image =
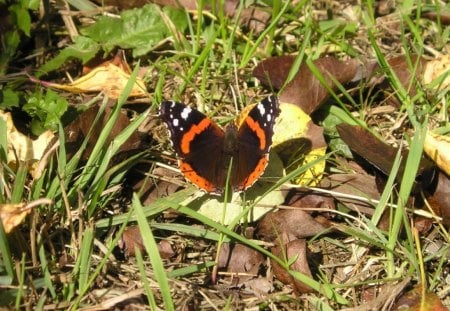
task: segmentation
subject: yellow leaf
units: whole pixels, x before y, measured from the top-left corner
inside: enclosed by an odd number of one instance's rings
[[[443,55],[442,56],[433,60],[427,62],[423,75],[423,81],[425,84],[429,84],[433,82],[436,78],[442,77],[443,79],[439,87],[441,89],[448,89],[450,86],[450,55]]]
[[[41,81],[45,86],[52,87],[74,93],[104,92],[109,98],[117,99],[122,92],[127,83],[130,78],[130,74],[126,73],[121,67],[109,62],[101,66],[97,67],[84,76],[74,81],[73,83],[66,85]],[[145,85],[142,79],[137,77],[130,94],[131,97],[144,97],[148,96]]]
[[[43,133],[35,140],[33,140],[18,131],[13,122],[11,114],[7,112],[0,111],[0,117],[5,121],[7,129],[6,135],[7,137],[7,164],[13,167],[18,165],[17,161],[30,163],[30,172],[34,177],[34,166],[42,157],[49,144],[54,137],[54,135],[50,130]]]
[[[280,103],[280,109],[281,111],[274,128],[273,147],[283,160],[287,171],[290,172],[298,168],[314,161],[324,156],[326,152],[326,144],[323,137],[323,129],[313,123],[311,119],[302,109],[295,105],[287,103]],[[325,167],[325,160],[321,160],[294,180],[296,184],[301,185],[316,186],[320,180]]]
[[[3,225],[5,233],[9,233],[24,220],[27,215],[31,212],[31,208],[26,206],[23,202],[19,204],[0,204],[0,219]]]
[[[437,166],[449,176],[450,176],[450,136],[446,136],[435,134],[428,131],[424,143],[424,150],[429,157],[435,162]]]

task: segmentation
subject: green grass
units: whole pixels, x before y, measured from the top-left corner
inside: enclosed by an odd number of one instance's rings
[[[413,54],[428,55],[430,48],[442,50],[443,42],[448,42],[449,32],[439,21],[423,21],[420,2],[403,1],[395,7],[399,33],[393,39],[396,49],[388,50],[383,40],[387,30],[378,25],[374,1],[363,1],[361,18],[349,23],[325,1],[302,1],[296,2],[273,0],[271,9],[263,4],[262,9],[272,17],[260,34],[247,29],[237,22],[248,7],[240,3],[233,18],[220,8],[215,12],[205,12],[208,1],[199,1],[197,10],[176,14],[169,10],[157,11],[170,37],[156,43],[143,55],[132,57],[139,47],[129,43],[127,58],[134,68],[129,82],[120,97],[113,101],[100,95],[86,103],[84,97],[64,94],[79,112],[94,104],[100,107],[94,124],[100,121],[107,106],[112,106],[112,111],[86,162],[81,158],[93,133],[92,128],[76,153],[69,158],[66,148],[67,135],[61,122],[56,133],[59,142],[40,177],[33,179],[28,173],[28,162],[15,166],[7,164],[7,140],[0,136],[0,204],[29,202],[44,198],[50,198],[54,204],[38,206],[14,232],[6,234],[0,221],[0,306],[41,310],[53,304],[72,310],[99,305],[112,295],[119,296],[140,288],[143,294],[133,302],[151,309],[177,310],[192,302],[192,308],[212,309],[255,308],[330,310],[362,305],[366,288],[382,290],[383,286],[411,277],[412,285],[420,283],[429,291],[444,291],[442,284],[445,272],[448,235],[444,227],[434,222],[432,237],[419,235],[412,219],[410,196],[423,151],[424,138],[429,127],[436,124],[449,130],[448,105],[440,104],[448,98],[443,89],[432,96],[417,80],[403,86],[388,60],[394,55],[406,55],[410,72],[418,70],[418,62],[413,61]],[[323,75],[314,64],[314,60],[325,55],[328,50],[338,57],[370,58],[376,61],[400,105],[390,116],[373,116],[369,112],[373,105],[387,105],[376,97],[364,98],[363,91],[357,94],[340,83],[335,90],[327,87],[331,98],[313,119],[316,123],[332,127],[323,120],[331,116],[339,122],[361,125],[388,141],[408,146],[404,170],[399,170],[402,160],[399,152],[385,183],[380,199],[373,203],[373,214],[367,215],[350,210],[342,204],[329,213],[336,216],[333,234],[320,234],[307,240],[311,249],[318,249],[327,260],[318,265],[312,278],[292,269],[291,264],[296,258],[278,257],[272,254],[268,244],[240,233],[255,225],[247,222],[248,215],[266,194],[252,201],[244,196],[242,212],[229,224],[224,224],[224,210],[218,204],[219,223],[197,211],[206,198],[192,198],[198,191],[190,187],[144,203],[145,189],[134,188],[128,194],[128,173],[139,163],[151,164],[151,168],[169,164],[167,136],[155,121],[159,103],[165,99],[174,99],[196,105],[221,124],[231,119],[230,115],[268,93],[250,74],[256,63],[270,56],[296,53],[297,57],[288,75],[289,82],[304,62],[321,83],[326,85]],[[216,277],[220,244],[236,242],[252,248],[286,269],[291,277],[308,285],[313,292],[294,294],[291,287],[271,278],[272,292],[256,296],[234,289],[216,293],[227,284],[219,274],[219,287],[209,281]],[[136,258],[120,259],[116,253],[117,244],[126,227],[132,223],[139,226],[144,248],[136,251]],[[148,148],[117,163],[113,160],[129,137],[149,121],[155,123],[145,129],[152,139]],[[145,79],[150,93],[147,105],[134,111],[127,106],[133,83],[141,68],[148,69]],[[131,123],[108,143],[108,136],[124,108],[132,114]],[[0,91],[15,92],[19,97],[37,90],[18,81],[1,85]],[[339,151],[331,148],[326,156],[328,172],[345,171],[339,164]],[[61,79],[63,71],[79,72],[79,63],[74,62],[55,67],[48,79]],[[162,259],[157,244],[166,239],[177,250],[177,258]],[[267,194],[298,176],[309,167],[303,166],[277,181]],[[60,54],[86,62],[87,53],[77,52],[78,43]],[[79,12],[93,7],[89,1],[71,1],[72,7]],[[7,54],[11,75],[20,60]],[[88,38],[82,43],[101,51],[103,45]],[[436,253],[430,253],[426,247],[433,242],[444,244]],[[386,231],[377,227],[387,212],[390,216]],[[157,184],[157,178],[148,170],[145,183]],[[440,13],[444,8],[438,2],[426,5]],[[35,58],[28,56],[33,69],[42,68]],[[6,123],[0,117],[0,132],[6,132]],[[62,23],[54,38],[61,40]],[[449,306],[450,297],[446,294],[441,299]],[[362,80],[358,88],[365,88],[368,82]],[[405,172],[400,179],[396,176],[399,171]],[[169,217],[175,210],[177,218]],[[186,28],[177,29],[185,22]],[[412,88],[417,94],[409,95]]]

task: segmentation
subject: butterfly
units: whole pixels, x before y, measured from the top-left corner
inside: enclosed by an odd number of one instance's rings
[[[162,102],[160,108],[160,115],[168,129],[173,147],[179,158],[179,167],[185,178],[207,192],[220,195],[225,190],[229,166],[232,162],[229,185],[234,192],[244,191],[255,183],[263,173],[268,163],[269,151],[271,146],[275,121],[280,112],[277,96],[271,95],[263,100],[252,108],[239,126],[232,122],[223,129],[201,112],[182,103],[171,101]]]

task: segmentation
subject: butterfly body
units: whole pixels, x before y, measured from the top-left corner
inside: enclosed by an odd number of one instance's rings
[[[160,114],[163,120],[168,127],[172,144],[179,158],[180,170],[187,179],[205,191],[216,194],[221,194],[225,188],[230,164],[231,168],[229,180],[229,186],[236,192],[242,191],[248,188],[262,175],[268,162],[268,154],[272,142],[273,128],[275,120],[279,113],[278,102],[276,96],[270,96],[251,109],[239,127],[232,123],[223,129],[202,113],[181,103],[171,101],[163,102],[160,109]]]

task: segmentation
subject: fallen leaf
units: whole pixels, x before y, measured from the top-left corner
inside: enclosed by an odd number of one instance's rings
[[[64,132],[66,133],[66,150],[69,157],[79,150],[84,140],[88,136],[88,142],[81,158],[86,161],[91,154],[99,136],[110,117],[113,108],[106,107],[103,113],[96,122],[95,121],[99,112],[99,107],[95,105],[83,112],[73,121],[64,128]],[[125,156],[126,154],[138,152],[136,151],[143,147],[143,140],[137,132],[134,132],[127,140],[124,144],[121,145],[116,156],[115,160]],[[117,120],[107,138],[105,144],[107,145],[121,132],[131,123],[126,113],[120,112]]]
[[[233,284],[238,285],[257,276],[260,268],[264,261],[264,256],[257,251],[247,246],[240,244],[234,244],[224,243],[219,253],[218,266],[220,268],[226,268],[227,272],[232,274]]]
[[[287,243],[292,240],[300,238],[311,237],[325,231],[329,227],[316,221],[309,213],[298,208],[294,208],[292,209],[285,209],[269,213],[258,222],[256,234],[262,240],[269,242],[275,242],[282,238],[282,243]]]
[[[315,165],[296,177],[293,182],[299,185],[303,185],[314,186],[318,184],[325,168],[325,155],[327,146],[323,134],[323,128],[314,124],[309,116],[301,110],[298,106],[284,102],[280,104],[280,113],[275,124],[272,147],[283,161],[284,166],[288,174],[289,173],[300,167],[304,166],[315,161]],[[316,161],[322,157],[322,160]]]
[[[425,139],[424,146],[424,150],[427,155],[434,161],[439,168],[449,176],[450,176],[450,136],[439,135],[431,132],[427,132]]]
[[[426,64],[426,60],[416,55],[411,55],[410,60],[404,55],[400,55],[400,56],[387,59],[388,64],[397,77],[402,86],[411,97],[415,95],[417,89],[414,84],[414,82],[422,81],[423,72]],[[401,104],[391,86],[390,83],[384,74],[382,73],[381,77],[378,78],[381,79],[381,83],[378,84],[378,87],[384,92],[385,96],[390,104],[398,108]],[[413,67],[409,66],[409,60],[411,63]],[[379,67],[375,68],[378,69]]]
[[[431,195],[427,197],[427,201],[436,215],[442,217],[444,225],[450,226],[450,178],[445,174],[439,171],[436,187]]]
[[[394,305],[392,309],[395,310],[423,311],[446,311],[448,310],[443,304],[437,295],[433,293],[426,291],[422,291],[422,285],[420,284],[414,287],[413,289],[401,296],[398,300]]]
[[[37,162],[41,159],[43,155],[50,143],[54,138],[54,134],[48,130],[41,134],[37,139],[33,140],[27,136],[18,131],[14,124],[11,114],[12,113],[0,111],[0,117],[5,121],[6,125],[7,153],[7,161],[8,165],[14,167],[18,166],[19,162],[24,163],[28,163],[30,174],[35,178],[37,178],[36,173]]]
[[[342,123],[336,126],[341,137],[351,150],[376,167],[381,172],[387,176],[390,174],[397,153],[397,149],[383,142],[367,130],[360,126],[354,126]],[[412,193],[417,193],[421,190],[425,190],[434,184],[434,181],[437,175],[434,165],[426,158],[422,157],[417,173]],[[400,183],[405,168],[407,155],[403,150],[402,153],[403,155],[396,179]]]
[[[312,276],[307,259],[307,248],[306,241],[302,239],[298,239],[289,242],[283,246],[284,250],[279,246],[273,247],[271,250],[274,255],[289,262],[293,261],[289,268],[291,270],[299,272],[312,278]],[[271,260],[271,264],[273,269],[273,273],[276,278],[285,284],[288,284],[292,286],[297,293],[307,293],[312,292],[312,289],[292,276],[282,267],[275,261]]]
[[[432,85],[435,89],[439,89],[444,90],[450,88],[450,55],[442,55],[435,59],[431,60],[426,63],[425,68],[423,74],[423,83],[426,85]],[[442,81],[433,86],[434,81],[439,79],[442,78]]]
[[[142,254],[146,252],[142,236],[140,230],[138,226],[128,226],[124,231],[121,238],[118,242],[118,246],[127,257],[134,257],[137,248]],[[167,259],[172,258],[175,254],[174,250],[169,242],[165,240],[161,240],[157,245],[159,253],[162,259]]]
[[[306,114],[310,114],[318,108],[329,96],[329,92],[314,75],[305,63],[303,63],[294,77],[279,94],[280,101],[294,104],[300,107]],[[253,75],[260,80],[262,84],[270,88],[279,89],[284,85],[295,60],[296,56],[280,56],[266,59],[258,64],[254,70]],[[357,61],[352,59],[345,61],[341,61],[331,56],[315,59],[314,64],[321,73],[330,88],[335,89],[333,78],[343,84],[349,82],[354,79],[358,72],[358,65]]]
[[[31,208],[27,207],[25,203],[21,203],[17,204],[0,204],[0,218],[2,222],[5,233],[9,233],[23,221],[27,215],[31,212]]]
[[[328,176],[322,180],[319,186],[321,188],[333,191],[335,199],[343,203],[352,210],[363,213],[367,215],[373,215],[373,203],[367,202],[367,200],[377,200],[380,198],[381,194],[376,185],[375,177],[370,175],[358,173],[354,174],[333,174]]]
[[[32,208],[42,205],[47,205],[52,204],[52,200],[44,198],[27,203],[7,204],[0,204],[0,219],[2,223],[5,233],[9,233],[16,227],[21,224],[27,215],[31,212]]]
[[[117,99],[123,91],[130,78],[130,74],[123,69],[128,67],[128,65],[119,65],[119,66],[112,62],[107,62],[94,69],[84,76],[67,85],[32,79],[34,81],[39,82],[45,86],[59,89],[74,93],[83,93],[102,92],[111,99]],[[130,93],[130,97],[148,97],[144,81],[139,77],[137,77]]]

